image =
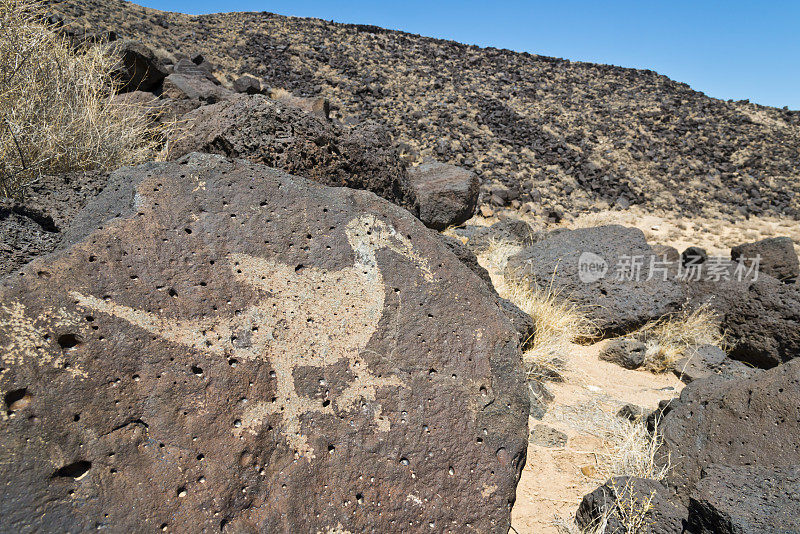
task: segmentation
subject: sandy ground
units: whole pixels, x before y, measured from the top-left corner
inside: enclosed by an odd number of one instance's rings
[[[508,209],[488,219],[478,215],[466,223],[487,226],[499,221],[501,216],[508,216],[525,220],[536,230],[562,227],[571,228],[591,227],[610,224],[619,224],[638,228],[643,231],[649,243],[673,246],[681,252],[690,246],[701,246],[711,255],[730,257],[730,249],[737,245],[771,237],[786,236],[793,240],[796,252],[800,255],[800,222],[789,218],[759,217],[742,218],[733,220],[729,218],[707,218],[696,216],[684,218],[679,218],[672,215],[658,215],[647,212],[637,207],[622,211],[605,211],[583,214],[565,221],[558,225],[547,225],[537,218]]]
[[[603,431],[622,405],[630,403],[642,407],[646,413],[656,409],[659,401],[679,395],[683,385],[672,373],[656,374],[642,370],[627,370],[598,358],[605,341],[589,346],[574,345],[561,356],[567,363],[562,382],[548,382],[547,387],[554,397],[543,420],[529,419],[529,429],[542,425],[566,435],[566,443],[529,444],[527,461],[517,491],[517,500],[512,511],[512,527],[518,534],[540,534],[559,533],[555,519],[570,523],[583,496],[607,480],[609,443]],[[569,219],[558,226],[544,224],[542,220],[510,211],[505,214],[528,221],[535,230],[552,229],[558,227],[577,228],[613,224],[637,227],[643,231],[649,243],[673,246],[680,252],[691,246],[700,246],[713,256],[730,257],[730,248],[739,244],[777,236],[787,236],[793,239],[796,250],[800,255],[800,224],[795,220],[772,218],[755,218],[736,220],[695,217],[684,219],[647,213],[635,207],[625,211],[610,211],[588,214]],[[479,261],[489,270],[496,287],[502,287],[502,265],[491,263],[505,259],[482,257]],[[491,225],[500,217],[485,218],[478,215],[466,224]]]
[[[572,519],[583,496],[605,481],[602,456],[608,449],[607,444],[598,436],[597,419],[603,415],[614,416],[621,406],[627,403],[638,405],[649,411],[657,408],[658,402],[678,395],[683,385],[672,373],[657,375],[641,370],[630,371],[597,358],[604,343],[600,343],[590,346],[574,346],[574,350],[567,357],[567,370],[563,373],[564,383],[548,382],[547,387],[555,397],[542,421],[530,418],[529,428],[542,424],[565,433],[567,440],[565,446],[551,447],[529,444],[527,462],[517,490],[517,500],[512,513],[512,526],[520,534],[558,533],[553,520],[558,517],[568,521]]]
[[[673,246],[681,252],[690,246],[699,246],[705,248],[710,255],[730,257],[730,249],[734,246],[771,237],[788,236],[794,241],[796,251],[800,254],[800,222],[786,218],[766,218],[754,217],[732,221],[727,219],[716,219],[697,217],[683,219],[649,214],[637,208],[624,211],[612,211],[580,216],[564,225],[573,228],[595,226],[603,224],[621,224],[642,229],[649,243]]]

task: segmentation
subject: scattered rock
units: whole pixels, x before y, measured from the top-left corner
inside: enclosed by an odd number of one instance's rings
[[[567,436],[565,433],[543,424],[535,424],[530,432],[529,441],[530,444],[548,448],[553,448],[564,447],[567,442]]]
[[[529,415],[539,420],[543,419],[548,409],[548,404],[554,400],[554,397],[541,380],[533,379],[529,379],[527,382],[530,404]]]
[[[521,220],[507,217],[490,226],[467,225],[453,230],[459,237],[466,240],[465,245],[478,254],[487,252],[493,244],[503,243],[522,247],[528,246],[541,239],[545,235],[541,232],[536,232],[529,224]]]
[[[261,94],[263,91],[262,84],[259,79],[249,75],[243,75],[236,79],[233,84],[233,89],[238,93],[242,93],[251,95],[256,94]]]
[[[723,533],[752,534],[800,532],[800,466],[792,465],[771,467],[743,466],[734,467],[713,465],[703,470],[703,476],[689,502],[688,530],[693,534],[714,534]]]
[[[731,357],[759,367],[768,368],[790,360],[800,355],[800,287],[796,284],[783,284],[769,277],[762,275],[759,279],[740,292],[728,294],[722,326],[734,343],[730,351]]]
[[[491,226],[492,230],[499,239],[522,246],[529,246],[542,238],[543,234],[534,230],[528,223],[522,220],[510,217],[505,217]]]
[[[171,147],[170,158],[176,158],[193,151],[203,151],[260,163],[331,186],[343,186],[371,191],[392,202],[413,210],[416,202],[404,166],[391,146],[387,129],[374,124],[367,124],[351,129],[337,126],[321,118],[284,105],[260,95],[247,96],[241,95],[236,99],[197,109],[186,116],[188,124],[176,137]]]
[[[451,165],[439,163],[426,163],[409,169],[408,175],[417,199],[420,219],[429,227],[439,231],[451,226],[461,224],[474,215],[477,203],[479,190],[479,182],[477,177],[473,172]]]
[[[0,512],[9,531],[75,532],[93,530],[99,524],[115,531],[225,531],[389,531],[401,524],[408,530],[429,530],[431,525],[506,534],[527,444],[528,398],[515,334],[481,283],[413,215],[367,192],[322,186],[257,164],[194,153],[178,161],[122,169],[112,174],[106,189],[73,220],[72,246],[30,264],[0,286],[0,348],[5,358],[0,387],[4,393],[25,390],[31,401],[16,415],[0,419],[0,478],[4,483]]]
[[[676,248],[665,245],[655,244],[651,246],[652,252],[657,256],[659,260],[667,262],[671,264],[675,264],[680,261],[681,255]]]
[[[166,77],[163,83],[163,88],[162,97],[174,100],[185,100],[193,103],[189,110],[199,107],[204,104],[212,104],[230,99],[236,94],[226,88],[215,84],[206,78],[201,76],[192,76],[174,73]]]
[[[569,230],[549,235],[509,259],[505,272],[506,278],[535,289],[556,291],[571,298],[577,305],[583,308],[603,336],[607,337],[629,332],[651,320],[678,310],[684,299],[684,292],[680,284],[665,273],[650,271],[651,259],[655,257],[641,230],[615,225]]]
[[[657,481],[632,477],[617,477],[611,479],[583,498],[576,515],[576,522],[583,530],[597,525],[607,516],[607,525],[603,533],[610,534],[624,534],[631,532],[624,526],[632,520],[641,519],[643,525],[649,525],[647,532],[654,534],[684,534],[683,523],[687,514],[686,509],[670,501],[667,489]]]
[[[221,85],[219,80],[213,75],[213,67],[208,63],[201,62],[199,63],[187,58],[182,58],[175,63],[173,67],[173,73],[179,75],[191,78],[202,78],[216,85]]]
[[[713,377],[695,381],[685,387],[678,400],[673,401],[662,419],[660,427],[664,439],[662,453],[669,456],[672,466],[666,480],[685,504],[688,500],[697,487],[702,471],[712,464],[736,466],[749,465],[764,467],[800,464],[800,451],[797,446],[800,441],[800,424],[797,420],[797,407],[800,402],[800,360],[795,360],[770,370],[757,372],[752,378],[728,379]]]
[[[153,51],[145,45],[137,41],[127,39],[114,41],[108,45],[112,55],[119,57],[119,62],[114,68],[112,74],[119,82],[118,92],[142,91],[151,92],[159,88],[162,82],[169,73],[168,69],[160,62]]]
[[[316,115],[325,119],[328,119],[330,115],[330,104],[328,100],[324,98],[309,98],[299,97],[286,93],[282,93],[276,96],[270,96],[275,100],[287,106],[302,110],[302,111]]]
[[[631,404],[624,404],[617,412],[616,416],[632,421],[638,421],[642,419],[645,414],[644,409],[640,406],[635,405]]]
[[[174,53],[195,48],[233,78],[246,72],[269,80],[271,85],[290,88],[301,95],[321,94],[323,89],[336,93],[342,116],[370,117],[392,126],[394,138],[434,151],[438,159],[476,170],[485,184],[517,185],[522,202],[532,202],[555,221],[567,210],[578,212],[603,206],[639,205],[647,212],[663,210],[689,218],[704,213],[800,216],[797,194],[800,189],[800,139],[797,135],[800,112],[714,99],[652,71],[588,63],[462,44],[378,28],[258,13],[200,17],[144,11],[135,6],[96,0],[89,5],[81,2],[50,2],[47,9],[60,12],[71,24],[104,33],[123,28],[126,34],[145,42],[157,42]],[[659,133],[643,137],[640,131]]]
[[[644,364],[647,346],[638,340],[627,338],[618,338],[609,340],[599,354],[600,359],[614,363],[630,370],[637,369]]]
[[[729,358],[723,350],[713,345],[702,345],[688,348],[685,352],[686,356],[675,362],[673,372],[680,379],[687,384],[693,381],[711,376],[721,376],[727,378],[746,378],[755,374],[756,370],[742,362]]]
[[[766,274],[754,272],[740,263],[722,261],[716,279],[705,270],[699,280],[692,280],[684,283],[690,309],[696,309],[702,305],[707,305],[719,315],[721,327],[733,344],[729,352],[730,357],[758,367],[768,368],[791,359],[800,353],[800,284],[785,284]]]
[[[754,261],[758,256],[758,271],[788,283],[796,281],[800,275],[800,261],[795,251],[793,241],[788,237],[775,237],[736,246],[731,251],[731,259],[736,262],[743,261],[748,264]]]
[[[708,255],[705,249],[695,246],[689,246],[681,255],[681,260],[684,267],[696,265],[700,265],[706,262],[708,258]]]

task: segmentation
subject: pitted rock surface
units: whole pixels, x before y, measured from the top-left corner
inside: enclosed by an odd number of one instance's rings
[[[669,485],[685,505],[696,488],[705,468],[713,464],[736,466],[756,466],[765,468],[800,464],[800,423],[797,416],[797,407],[800,400],[800,360],[794,360],[770,370],[757,372],[751,378],[731,379],[716,376],[695,381],[685,387],[679,400],[671,402],[659,426],[664,440],[662,448],[663,460],[668,456],[672,466],[666,479]]]
[[[526,449],[528,402],[516,333],[477,277],[411,214],[367,192],[325,187],[263,166],[193,153],[177,162],[145,165],[113,172],[106,190],[77,216],[65,249],[29,264],[0,286],[0,387],[5,403],[0,424],[0,476],[4,481],[0,510],[5,528],[17,531],[82,531],[104,527],[113,531],[332,532],[397,531],[506,532]]]
[[[741,466],[733,467],[714,465],[705,469],[697,491],[693,494],[689,505],[688,530],[693,534],[713,534],[724,533],[751,534],[800,532],[800,465],[793,465],[768,468],[753,466]]]
[[[392,147],[388,131],[377,124],[365,124],[350,128],[333,124],[321,117],[259,95],[241,95],[233,100],[202,107],[186,115],[186,128],[177,134],[169,155],[176,158],[193,151],[199,151],[246,159],[281,169],[292,174],[332,186],[342,186],[369,190],[394,203],[411,209],[415,207],[414,194],[408,179],[405,167]]]
[[[705,272],[700,279],[684,283],[691,307],[696,308],[705,304],[717,312],[723,329],[732,343],[729,353],[730,357],[761,368],[770,368],[797,357],[800,353],[800,283],[783,283],[769,275],[756,271],[753,263],[721,262],[717,276]]]

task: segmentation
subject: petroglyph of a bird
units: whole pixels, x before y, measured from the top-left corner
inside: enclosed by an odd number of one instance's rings
[[[246,411],[236,432],[256,431],[270,414],[280,414],[287,441],[301,457],[314,458],[314,452],[301,430],[301,415],[309,413],[334,414],[334,410],[348,410],[363,401],[375,401],[377,387],[405,387],[396,376],[377,377],[369,370],[361,354],[375,331],[382,316],[385,293],[383,277],[376,258],[376,250],[387,248],[414,262],[427,280],[434,280],[425,260],[416,254],[409,240],[382,221],[371,215],[363,215],[351,220],[344,231],[355,256],[354,264],[337,271],[327,271],[311,267],[300,269],[268,259],[233,253],[228,258],[235,278],[241,282],[264,290],[266,296],[234,317],[217,317],[198,320],[183,320],[164,317],[77,292],[70,292],[81,306],[117,317],[169,341],[200,351],[243,359],[270,359],[277,382],[276,400],[257,402]],[[338,362],[346,358],[354,378],[331,404],[299,395],[295,389],[293,371],[298,366],[324,367]],[[379,431],[389,431],[389,423],[376,403],[374,407],[375,422]],[[249,343],[240,342],[249,337]]]

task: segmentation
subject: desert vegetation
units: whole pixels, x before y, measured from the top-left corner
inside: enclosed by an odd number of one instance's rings
[[[26,187],[44,174],[93,169],[111,170],[122,165],[140,162],[153,155],[157,139],[146,112],[141,106],[114,102],[115,82],[111,74],[118,60],[103,43],[77,48],[45,21],[42,6],[31,0],[0,0],[0,196],[20,196]]]

